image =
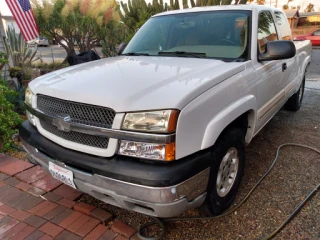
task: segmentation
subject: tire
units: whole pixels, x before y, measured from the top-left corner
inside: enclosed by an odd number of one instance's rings
[[[291,111],[298,111],[300,108],[301,107],[304,94],[305,82],[305,76],[304,76],[301,84],[298,91],[290,97],[285,105],[285,109]]]
[[[211,150],[212,154],[212,163],[210,167],[210,173],[207,191],[206,205],[211,215],[215,216],[220,214],[232,204],[238,190],[244,168],[245,156],[244,132],[237,128],[231,128],[224,131]],[[228,184],[225,179],[231,180],[233,182]],[[225,187],[221,186],[221,183],[225,183]]]

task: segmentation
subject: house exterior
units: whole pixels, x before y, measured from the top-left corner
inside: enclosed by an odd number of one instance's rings
[[[5,32],[4,27],[2,21],[2,17],[0,12],[0,52],[5,52],[5,49],[3,41],[3,36],[5,36]]]
[[[320,23],[320,12],[303,12],[305,13],[300,13],[300,16],[298,24],[299,26],[308,25],[319,25]]]
[[[295,28],[296,27],[297,27],[300,15],[299,11],[296,9],[287,9],[289,10],[284,10],[284,12],[286,15],[290,25],[291,29]]]
[[[8,27],[13,27],[16,33],[19,34],[20,32],[20,30],[16,22],[13,17],[14,16],[3,15],[2,18],[2,22],[4,29],[5,33],[7,31]]]
[[[6,31],[6,29],[4,25],[3,17],[0,11],[0,52],[6,52],[5,46],[4,43],[4,38],[6,35],[5,29]],[[10,79],[9,75],[8,66],[7,64],[1,71],[1,74],[4,79]],[[12,61],[10,56],[9,61],[12,65]]]

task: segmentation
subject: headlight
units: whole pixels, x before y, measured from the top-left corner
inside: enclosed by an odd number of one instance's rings
[[[150,159],[155,160],[167,161],[171,161],[175,159],[175,143],[165,144],[158,144],[148,143],[129,141],[125,140],[121,140],[119,150],[118,152],[119,154],[133,157]]]
[[[25,102],[28,106],[32,107],[32,100],[33,94],[29,87],[28,86],[25,92]],[[35,126],[36,125],[35,123],[35,119],[34,114],[33,116],[30,112],[26,111],[27,117],[30,122]]]
[[[29,105],[31,108],[32,104],[32,100],[33,94],[29,87],[28,86],[25,92],[25,103]]]
[[[122,125],[122,129],[128,130],[145,132],[164,133],[173,132],[176,130],[176,126],[178,114],[178,110],[161,110],[157,111],[143,112],[131,113],[127,113],[125,117],[124,121]]]

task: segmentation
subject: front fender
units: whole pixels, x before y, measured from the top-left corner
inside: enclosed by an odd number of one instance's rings
[[[240,116],[245,113],[249,111],[250,112],[248,120],[248,130],[246,136],[246,143],[249,143],[253,137],[253,132],[255,128],[256,113],[255,109],[257,109],[257,102],[255,96],[249,95],[238,100],[225,108],[216,115],[214,117],[208,124],[204,134],[203,139],[201,146],[201,149],[205,149],[212,146],[214,144],[221,133],[227,126]]]

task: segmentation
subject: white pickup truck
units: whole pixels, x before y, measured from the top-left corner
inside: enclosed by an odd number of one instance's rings
[[[165,12],[151,17],[141,28],[126,47],[122,46],[117,56],[74,66],[47,74],[31,82],[26,92],[26,104],[28,119],[20,128],[20,134],[31,161],[42,166],[63,182],[102,201],[119,207],[157,217],[169,217],[176,216],[191,208],[206,204],[213,215],[219,214],[231,205],[238,189],[245,162],[245,147],[266,123],[284,106],[288,110],[296,111],[300,108],[303,97],[306,71],[309,64],[312,48],[309,41],[293,42],[286,15],[280,10],[262,6],[246,5],[234,5],[188,9]]]

